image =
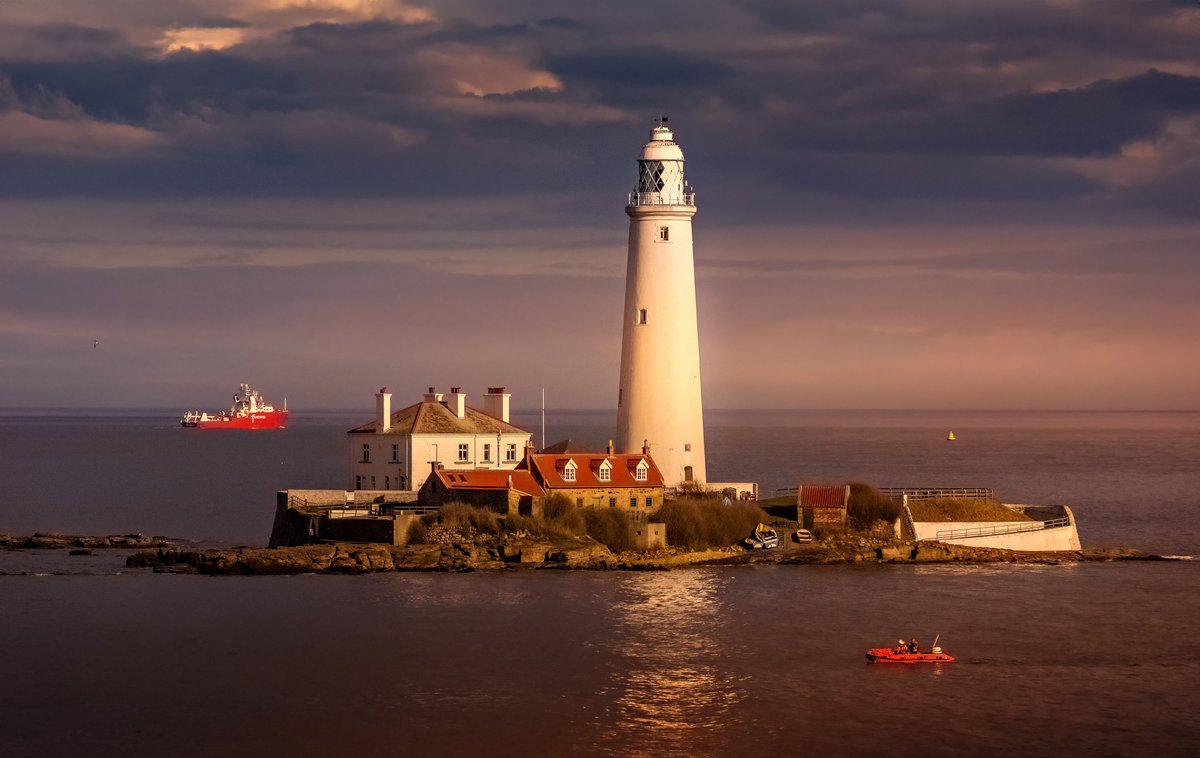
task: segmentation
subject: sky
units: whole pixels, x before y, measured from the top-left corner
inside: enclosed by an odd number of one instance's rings
[[[712,408],[955,409],[1191,409],[1200,385],[1200,3],[1187,0],[657,0],[652,3],[479,0],[0,0],[0,407],[222,407],[243,380],[295,408],[373,408],[373,392],[387,384],[398,404],[417,400],[426,386],[462,386],[475,400],[489,386],[508,386],[516,408],[536,408],[542,386],[552,408],[616,407],[628,225],[623,207],[636,175],[635,159],[657,115],[669,115],[697,193],[695,248],[705,406]]]

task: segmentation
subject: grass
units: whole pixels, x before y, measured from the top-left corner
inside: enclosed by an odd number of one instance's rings
[[[1003,506],[995,501],[979,499],[953,499],[947,498],[932,500],[909,500],[908,505],[914,521],[971,522],[987,522],[1026,521],[1031,520],[1028,516]]]
[[[726,506],[717,495],[703,497],[685,497],[667,501],[653,516],[651,520],[667,524],[667,542],[675,546],[698,550],[734,545],[750,535],[757,524],[769,520],[766,515],[756,504],[739,502]]]
[[[438,524],[464,532],[474,529],[477,533],[495,535],[500,533],[500,519],[497,513],[489,509],[475,507],[459,501],[451,501],[442,506],[436,514],[426,517],[429,521],[429,525]]]
[[[605,546],[615,553],[625,552],[633,549],[633,527],[630,518],[624,511],[612,509],[588,508],[584,510],[582,515],[586,523],[586,530],[588,535]]]
[[[849,483],[850,494],[847,506],[847,513],[851,528],[857,530],[869,530],[875,521],[895,522],[901,515],[902,509],[901,505],[880,493],[871,486],[860,482]]]

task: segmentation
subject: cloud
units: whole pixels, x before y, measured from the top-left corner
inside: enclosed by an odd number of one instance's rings
[[[165,140],[159,132],[122,123],[104,122],[86,116],[78,105],[62,97],[53,95],[39,88],[26,98],[18,94],[8,79],[0,76],[0,153],[86,158],[120,159],[133,155],[143,155],[164,145]]]

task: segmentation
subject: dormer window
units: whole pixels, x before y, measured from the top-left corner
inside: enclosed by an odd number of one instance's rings
[[[562,470],[562,477],[565,482],[576,482],[576,475],[577,467],[573,460],[569,460],[564,466]]]
[[[648,466],[644,459],[639,462],[634,471],[635,480],[641,482],[647,480],[648,472]]]
[[[611,478],[612,466],[606,458],[600,465],[597,472],[598,480],[602,482],[610,482]]]

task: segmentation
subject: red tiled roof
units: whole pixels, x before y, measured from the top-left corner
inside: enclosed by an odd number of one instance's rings
[[[504,469],[471,469],[467,470],[439,470],[434,473],[448,490],[501,490],[508,489],[511,481],[511,488],[524,494],[540,496],[544,494],[543,489],[529,471]]]
[[[464,418],[460,419],[442,402],[419,402],[392,413],[390,430],[384,434],[444,433],[483,434],[512,433],[529,434],[527,431],[469,406],[465,408]],[[374,419],[350,430],[349,433],[376,433],[379,419]]]
[[[847,485],[832,485],[806,484],[799,487],[797,503],[800,507],[831,508],[841,508],[846,506]]]
[[[518,465],[518,470],[532,470],[547,489],[563,488],[567,489],[629,487],[655,487],[663,485],[663,477],[650,455],[631,454],[574,453],[566,457],[558,454],[534,454]],[[599,470],[603,460],[608,460],[612,466],[611,481],[600,481]],[[576,464],[575,481],[563,480],[562,470],[569,460]],[[643,482],[636,479],[634,473],[641,460],[646,460],[648,469],[646,478]]]

